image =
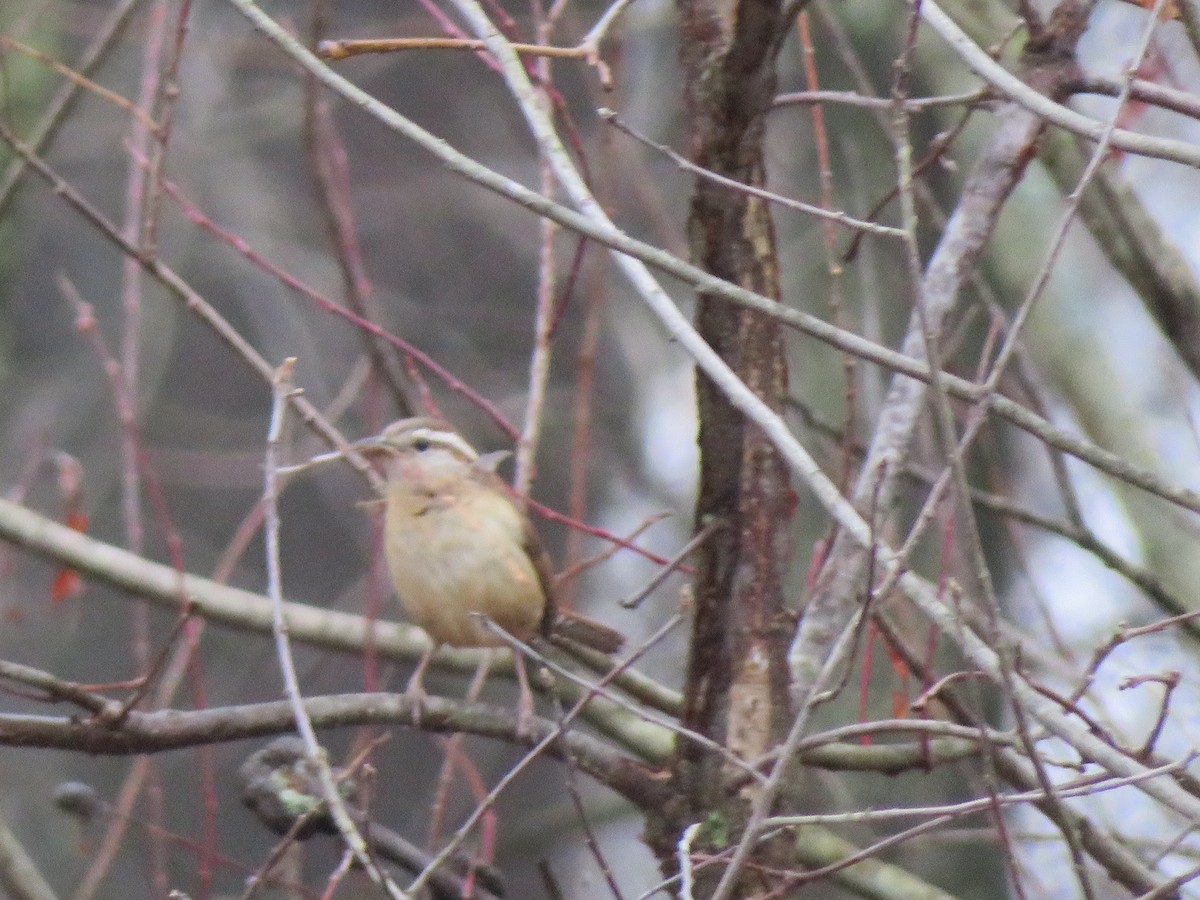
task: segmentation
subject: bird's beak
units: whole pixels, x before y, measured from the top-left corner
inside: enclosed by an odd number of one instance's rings
[[[355,451],[371,460],[375,460],[392,451],[380,435],[375,435],[349,443],[349,448]]]

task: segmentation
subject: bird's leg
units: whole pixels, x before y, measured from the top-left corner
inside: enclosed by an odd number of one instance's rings
[[[484,686],[492,664],[494,660],[494,650],[489,650],[482,654],[475,673],[468,687],[465,699],[469,702],[477,702]]]
[[[531,738],[534,734],[534,718],[533,697],[528,680],[524,656],[517,650],[513,650],[513,656],[519,691],[517,727],[518,737]]]
[[[423,707],[427,696],[423,686],[423,676],[437,648],[437,643],[432,643],[424,652],[409,680],[405,690],[405,699],[413,705],[413,723],[416,728],[420,726]]]

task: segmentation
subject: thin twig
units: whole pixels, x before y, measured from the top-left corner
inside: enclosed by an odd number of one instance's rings
[[[602,119],[644,145],[667,157],[680,169],[735,191],[763,199],[775,204],[839,224],[845,227],[883,236],[895,238],[903,237],[903,232],[897,228],[854,218],[843,212],[829,209],[789,198],[767,190],[740,182],[699,166],[666,145],[653,141],[622,121],[614,110],[601,108],[596,112]]]
[[[266,445],[264,469],[264,530],[266,545],[267,588],[272,610],[272,630],[275,640],[276,653],[287,699],[292,711],[297,731],[303,740],[309,760],[316,769],[323,799],[348,848],[376,885],[395,900],[408,900],[407,895],[376,866],[339,790],[329,765],[326,752],[320,745],[305,706],[291,651],[282,592],[282,566],[280,556],[280,526],[276,470],[280,456],[285,410],[294,391],[291,378],[296,360],[290,357],[277,369],[272,386],[272,410]]]

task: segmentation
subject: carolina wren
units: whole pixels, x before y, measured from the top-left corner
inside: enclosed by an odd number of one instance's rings
[[[418,417],[396,421],[376,437],[358,442],[355,449],[383,460],[387,482],[385,497],[385,556],[396,592],[407,617],[426,631],[434,642],[412,675],[406,693],[418,703],[424,696],[422,677],[437,646],[482,647],[505,646],[502,638],[484,626],[483,615],[522,641],[537,636],[560,636],[608,654],[617,651],[625,639],[619,632],[585,617],[556,607],[549,560],[524,512],[514,502],[505,483],[493,471],[502,454],[479,455],[463,438],[435,419]],[[515,655],[520,692],[519,723],[526,732],[532,715],[532,699],[520,654]]]

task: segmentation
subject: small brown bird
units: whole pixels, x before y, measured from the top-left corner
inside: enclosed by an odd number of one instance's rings
[[[435,645],[422,657],[405,691],[417,703],[425,696],[421,678],[437,646],[482,647],[505,646],[500,636],[485,627],[482,614],[522,641],[538,636],[560,636],[605,653],[617,652],[625,639],[619,632],[583,616],[556,607],[549,560],[524,512],[514,502],[505,483],[492,471],[504,454],[479,455],[462,437],[435,419],[420,417],[396,421],[378,436],[355,444],[360,452],[383,459],[387,483],[385,499],[385,554],[396,593],[408,618],[427,632]],[[519,725],[526,733],[532,718],[532,699],[521,654],[514,655],[520,691]]]

